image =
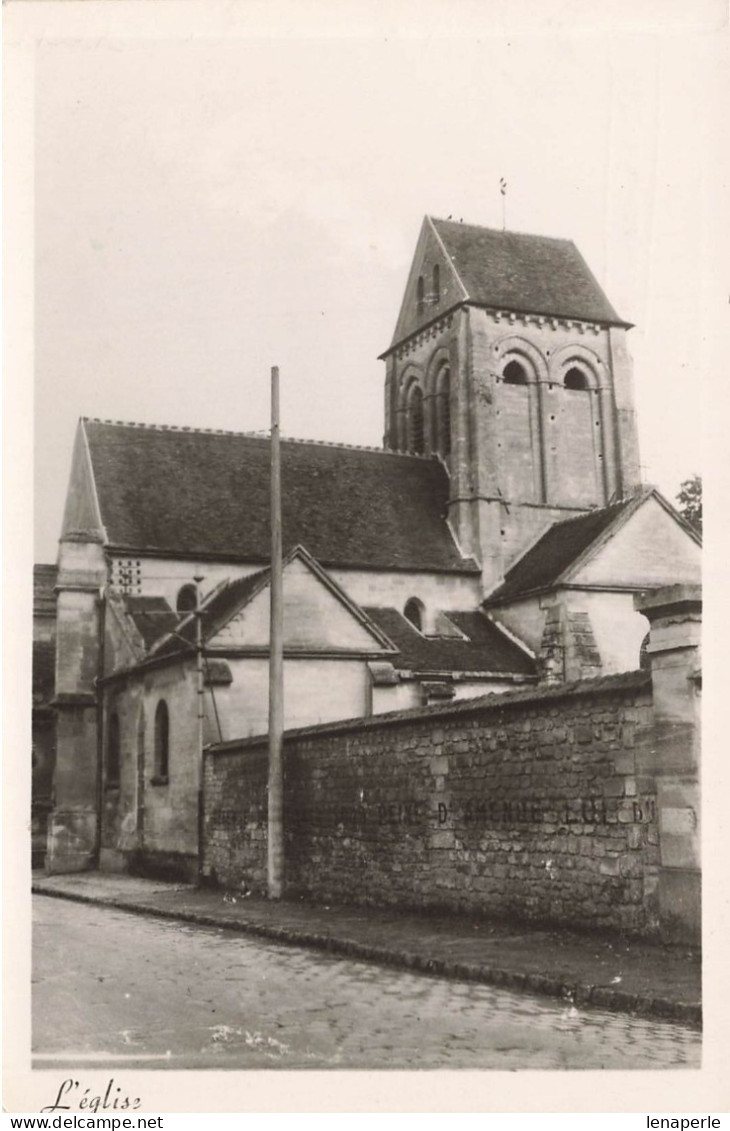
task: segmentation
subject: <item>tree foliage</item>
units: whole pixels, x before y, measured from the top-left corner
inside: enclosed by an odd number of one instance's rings
[[[702,481],[701,476],[695,474],[680,485],[680,490],[677,496],[678,508],[684,519],[700,533],[702,532]]]

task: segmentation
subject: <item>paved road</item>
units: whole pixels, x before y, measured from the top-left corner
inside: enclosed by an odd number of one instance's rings
[[[637,1069],[698,1067],[700,1058],[700,1035],[682,1026],[572,1008],[570,1004],[343,959],[304,949],[284,947],[230,932],[146,918],[120,911],[35,895],[33,946],[33,1067],[90,1067],[244,1069],[426,1069]]]

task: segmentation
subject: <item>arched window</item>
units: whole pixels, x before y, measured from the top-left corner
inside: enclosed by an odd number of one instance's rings
[[[523,502],[540,502],[542,497],[542,491],[539,416],[539,406],[537,394],[537,375],[540,371],[538,353],[526,342],[524,354],[516,342],[516,348],[504,353],[501,368],[501,377],[495,389],[500,425],[496,446],[496,475],[500,493],[507,500]]]
[[[404,608],[404,617],[420,632],[422,632],[424,607],[421,601],[416,598],[410,598],[407,602]]]
[[[140,839],[140,845],[144,829],[144,796],[145,774],[145,719],[144,706],[140,705],[137,727],[136,740],[137,744],[136,789],[137,832]]]
[[[419,276],[417,284],[417,313],[419,318],[423,316],[424,310],[424,281],[423,276]]]
[[[574,366],[567,370],[564,379],[564,387],[572,390],[585,391],[589,389],[589,385],[588,380],[584,372],[579,368]]]
[[[425,450],[424,429],[424,417],[423,394],[419,385],[415,382],[411,387],[408,396],[407,414],[408,434],[408,451],[417,454],[423,454]]]
[[[177,612],[182,615],[195,611],[197,604],[197,594],[195,585],[191,584],[185,584],[178,593],[176,604]]]
[[[438,264],[435,264],[433,268],[433,299],[434,305],[439,305],[441,296],[440,291],[440,269]]]
[[[641,643],[639,657],[639,666],[641,670],[651,670],[651,660],[649,652],[650,633],[647,633],[644,637]]]
[[[106,785],[111,786],[118,786],[120,779],[121,754],[120,747],[120,727],[118,714],[114,711],[110,717],[108,726],[106,772]]]
[[[167,781],[169,774],[169,714],[165,700],[160,700],[156,709],[154,735],[154,776],[157,781]]]
[[[439,371],[436,384],[436,419],[437,451],[446,458],[450,453],[451,447],[450,394],[450,368],[445,364]]]
[[[528,380],[527,373],[523,365],[515,360],[511,360],[505,367],[502,375],[504,383],[515,385],[528,385]]]

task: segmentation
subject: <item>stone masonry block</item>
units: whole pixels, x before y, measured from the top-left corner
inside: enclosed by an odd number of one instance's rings
[[[629,751],[621,750],[615,755],[614,766],[616,774],[623,775],[633,775],[635,771],[635,756],[633,751]]]
[[[642,830],[640,826],[636,825],[633,825],[627,829],[627,844],[630,849],[637,849],[641,846],[642,840]]]

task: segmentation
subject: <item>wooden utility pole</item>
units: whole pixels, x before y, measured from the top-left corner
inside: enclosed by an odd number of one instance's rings
[[[196,596],[195,619],[196,680],[197,702],[197,728],[198,762],[202,768],[202,757],[204,733],[204,680],[202,626],[201,597],[200,587],[203,580],[202,576],[194,576]]]
[[[201,584],[204,577],[195,575],[194,579],[196,600],[195,609],[196,694],[197,708],[197,760],[198,810],[198,874],[202,875],[204,846],[203,827],[203,798],[202,787],[203,765],[204,727],[204,689],[203,644],[201,600]]]
[[[279,367],[272,367],[271,374],[271,573],[270,598],[269,712],[268,832],[267,876],[269,899],[280,899],[283,893],[284,877],[283,788],[283,603],[280,447],[279,424]]]

